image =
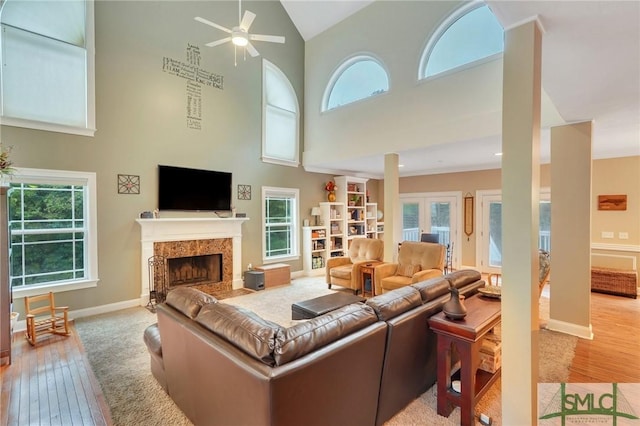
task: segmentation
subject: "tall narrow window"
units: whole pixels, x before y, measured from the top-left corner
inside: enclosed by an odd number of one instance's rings
[[[2,65],[0,77],[1,91],[1,123],[8,125],[92,136],[95,129],[93,61],[94,54],[93,37],[93,0],[39,1],[5,0],[0,13],[1,29],[0,33]]]
[[[95,173],[84,173],[27,169],[21,169],[12,178],[8,194],[8,221],[10,237],[10,280],[14,294],[24,296],[41,293],[45,291],[59,291],[95,286],[97,279],[97,251],[95,213]]]
[[[263,187],[262,191],[263,205],[263,256],[265,261],[288,260],[299,257],[297,227],[299,212],[299,189]]]
[[[323,111],[329,110],[389,91],[389,82],[388,75],[381,62],[371,56],[359,55],[345,61],[334,73],[330,80],[326,90],[323,102]]]
[[[297,167],[299,163],[299,110],[297,98],[293,87],[285,75],[278,67],[263,58],[263,136],[262,161]]]
[[[493,56],[502,53],[504,49],[503,28],[488,7],[482,3],[472,2],[459,9],[445,20],[430,38],[424,51],[420,63],[419,78],[422,79],[461,67]]]

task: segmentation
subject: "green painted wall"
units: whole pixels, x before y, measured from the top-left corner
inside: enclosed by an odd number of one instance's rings
[[[308,218],[311,207],[324,198],[323,184],[328,176],[305,172],[302,167],[295,168],[263,163],[260,159],[261,149],[262,57],[277,65],[287,76],[296,90],[301,108],[304,104],[304,43],[279,1],[243,2],[243,7],[258,15],[251,28],[254,33],[284,35],[286,44],[254,43],[262,56],[244,60],[239,56],[236,68],[231,44],[208,49],[204,44],[225,36],[222,32],[194,21],[194,16],[201,16],[226,26],[237,25],[237,1],[97,1],[95,5],[96,73],[96,137],[85,137],[3,126],[1,136],[3,144],[15,146],[12,155],[16,166],[52,169],[92,171],[97,173],[98,196],[99,284],[97,288],[61,293],[56,296],[56,302],[75,310],[135,299],[140,296],[140,231],[135,220],[142,211],[155,209],[157,205],[157,164],[164,164],[233,172],[233,196],[237,211],[247,213],[251,220],[243,225],[243,266],[261,264],[261,189],[263,185],[301,188],[301,219]],[[224,91],[202,85],[202,130],[193,130],[186,127],[186,80],[163,72],[163,57],[169,57],[187,63],[186,50],[188,44],[201,47],[201,68],[224,76]],[[140,175],[141,195],[122,195],[117,193],[117,174]],[[249,202],[236,200],[237,184],[252,185],[252,198]],[[291,263],[293,272],[302,269],[302,260]],[[22,311],[22,300],[14,300],[15,308]]]

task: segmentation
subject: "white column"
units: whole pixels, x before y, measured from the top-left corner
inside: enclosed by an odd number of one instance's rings
[[[538,245],[539,219],[539,149],[541,82],[541,54],[542,34],[537,21],[531,21],[505,31],[505,44],[503,64],[502,161],[502,355],[502,418],[505,425],[537,424],[538,336]]]
[[[559,331],[590,339],[593,337],[590,321],[591,218],[592,128],[591,121],[551,128],[551,239],[551,271],[553,283],[550,287],[550,319],[547,325],[548,329]]]
[[[385,158],[384,181],[384,262],[394,262],[397,258],[397,249],[402,233],[402,229],[399,193],[399,156],[395,153],[386,153]]]

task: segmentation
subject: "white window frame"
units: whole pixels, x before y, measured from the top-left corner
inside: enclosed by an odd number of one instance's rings
[[[74,290],[96,287],[99,280],[98,275],[97,212],[96,174],[92,172],[85,172],[22,168],[17,167],[15,173],[8,179],[12,182],[51,184],[70,184],[86,186],[85,211],[85,226],[86,230],[85,241],[85,263],[86,277],[80,280],[67,281],[48,284],[46,283],[13,288],[13,296],[17,298],[36,295],[51,291],[55,293]]]
[[[388,93],[391,89],[391,82],[389,76],[389,72],[383,61],[369,53],[362,53],[350,57],[344,60],[335,70],[332,74],[326,87],[323,95],[321,107],[321,112],[327,112],[339,109],[349,105],[356,104],[376,97]],[[362,61],[371,61],[377,63],[385,73],[387,78],[388,88],[386,91],[368,96],[348,103],[331,108],[328,107],[330,97],[338,80],[346,70],[355,64]]]
[[[462,6],[446,17],[438,26],[429,37],[425,47],[420,58],[417,77],[418,81],[424,81],[456,73],[503,57],[503,53],[498,53],[473,61],[455,67],[426,77],[426,69],[433,50],[441,38],[456,21],[465,15],[477,9],[488,5],[481,1],[472,1]]]
[[[299,189],[295,188],[272,187],[262,186],[262,255],[264,263],[274,263],[284,261],[289,261],[298,260],[300,257],[299,227],[298,226],[300,214],[300,202]],[[267,256],[266,251],[267,246],[266,241],[266,233],[267,229],[266,222],[266,202],[267,198],[276,196],[287,197],[293,199],[295,204],[293,209],[290,227],[291,235],[291,254],[283,256]]]
[[[262,155],[261,159],[264,162],[293,167],[298,167],[300,164],[299,158],[300,154],[300,110],[298,101],[295,90],[289,80],[279,67],[265,59],[263,60],[262,87],[263,85],[262,96]],[[294,156],[290,159],[270,155],[271,150],[269,144],[267,129],[268,121],[268,110],[279,112],[282,115],[292,116],[295,120],[295,139]],[[280,82],[289,89],[289,94],[293,104],[295,105],[295,111],[290,111],[279,106],[268,103],[267,98],[267,93],[269,89],[267,82],[267,69],[273,72],[280,78]]]
[[[94,136],[96,129],[95,88],[95,37],[94,0],[84,0],[86,9],[85,24],[85,37],[86,69],[86,123],[84,127],[71,126],[63,124],[26,119],[23,118],[4,116],[2,109],[3,102],[1,90],[0,93],[0,124],[4,125],[31,129],[86,136]],[[1,47],[0,42],[0,58],[4,58]],[[0,79],[3,74],[0,71]]]

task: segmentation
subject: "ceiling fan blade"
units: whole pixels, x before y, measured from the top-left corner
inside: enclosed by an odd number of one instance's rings
[[[221,30],[225,32],[229,33],[233,32],[231,30],[208,20],[200,17],[193,18],[197,21]]]
[[[249,28],[257,15],[247,10],[245,10],[242,20],[240,23],[239,27],[244,30],[248,32]]]
[[[227,37],[222,39],[205,44],[205,46],[210,47],[214,47],[225,43],[231,41],[231,37]]]
[[[258,41],[262,41],[280,43],[285,43],[285,37],[281,36],[266,35],[254,34],[250,34],[249,37],[250,40]]]
[[[255,57],[259,55],[259,53],[251,43],[246,44],[246,48],[249,53],[252,57]]]

